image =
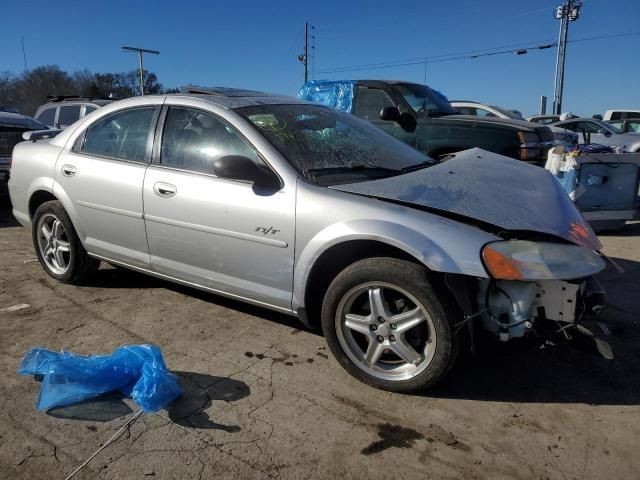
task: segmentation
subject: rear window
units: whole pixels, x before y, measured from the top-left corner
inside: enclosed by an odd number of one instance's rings
[[[37,120],[44,124],[48,126],[53,126],[55,114],[55,107],[54,107],[43,110],[36,118]]]
[[[58,122],[57,122],[60,127],[65,127],[70,125],[79,119],[80,113],[80,105],[72,105],[70,106],[61,106],[59,109]]]

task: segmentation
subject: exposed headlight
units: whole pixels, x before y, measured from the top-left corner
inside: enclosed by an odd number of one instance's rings
[[[482,250],[482,257],[487,270],[493,278],[508,280],[548,280],[552,279],[565,280],[588,277],[604,269],[605,264],[601,257],[593,251],[581,246],[555,243],[514,240],[488,243]]]

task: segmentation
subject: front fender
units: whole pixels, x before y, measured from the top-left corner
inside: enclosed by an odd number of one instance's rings
[[[436,220],[431,231],[420,231],[392,221],[372,219],[345,220],[328,226],[320,231],[307,242],[297,256],[294,272],[293,297],[292,305],[294,310],[304,307],[307,281],[314,265],[321,255],[330,248],[341,243],[356,240],[374,240],[398,248],[415,258],[432,271],[461,274],[483,278],[489,278],[480,258],[480,251],[485,244],[497,239],[493,234],[440,217],[434,216]]]

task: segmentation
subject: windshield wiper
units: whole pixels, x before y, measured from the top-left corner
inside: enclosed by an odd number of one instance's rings
[[[432,166],[436,164],[433,160],[428,160],[417,164],[404,167],[400,170],[404,173],[413,171],[418,170]]]
[[[399,174],[401,170],[378,166],[356,165],[351,166],[340,166],[320,168],[310,169],[306,172],[313,175],[322,174],[327,174],[345,172],[370,171],[389,172],[387,173]]]

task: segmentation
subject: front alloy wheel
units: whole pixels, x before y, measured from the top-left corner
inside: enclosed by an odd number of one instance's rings
[[[433,385],[447,374],[455,362],[458,350],[458,341],[453,333],[452,316],[446,313],[443,304],[431,286],[426,268],[418,264],[398,259],[381,257],[367,259],[356,262],[345,269],[335,278],[328,288],[322,308],[322,326],[328,344],[335,357],[346,370],[361,381],[382,389],[400,392],[410,392],[424,389]]]
[[[424,370],[432,360],[436,346],[435,326],[425,307],[403,288],[385,283],[370,282],[354,287],[342,299],[338,307],[335,319],[338,338],[346,355],[364,371],[377,378],[388,380],[402,380],[414,377]]]

